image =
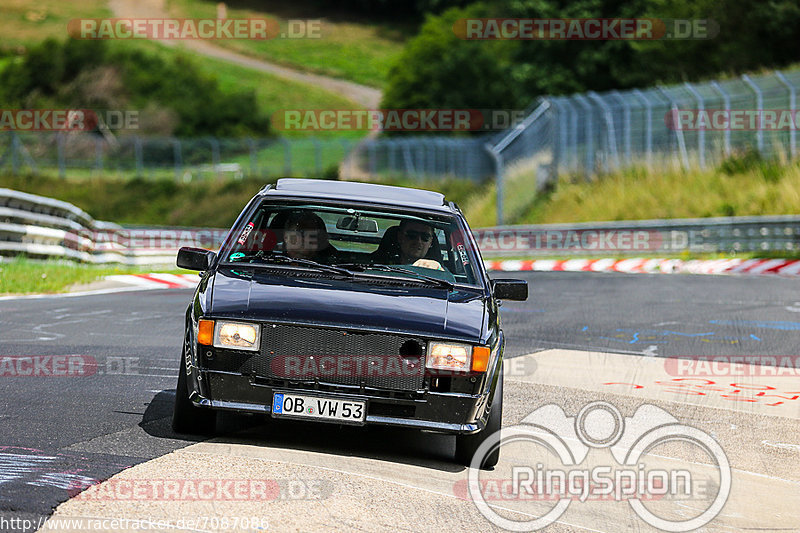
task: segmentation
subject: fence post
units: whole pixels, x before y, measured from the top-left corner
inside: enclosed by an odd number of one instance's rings
[[[796,88],[785,76],[781,71],[775,71],[775,74],[779,81],[787,87],[789,91],[789,106],[792,112],[793,116],[797,117],[796,96]],[[796,151],[796,133],[797,123],[794,127],[789,129],[790,141],[790,153],[792,158],[794,158]]]
[[[218,140],[214,137],[210,137],[208,140],[211,146],[212,164],[212,170],[216,175],[217,180],[222,178],[222,171],[220,167],[220,145]]]
[[[180,140],[176,138],[172,138],[173,150],[173,158],[175,178],[178,182],[182,176],[182,149]]]
[[[756,106],[759,113],[759,117],[758,126],[756,132],[757,151],[763,155],[763,112],[763,94],[760,88],[752,80],[749,76],[745,74],[741,78],[754,92],[756,96]]]
[[[63,132],[58,132],[56,135],[57,153],[57,157],[59,172],[59,179],[66,179],[66,173],[65,166],[66,168],[65,147],[65,138]]]
[[[257,145],[254,139],[248,137],[247,142],[249,151],[250,167],[250,177],[255,177],[257,174]]]
[[[280,140],[284,147],[284,171],[283,169],[284,176],[292,176],[292,162],[291,145],[286,138],[281,137]]]
[[[142,142],[140,136],[134,136],[134,149],[135,157],[136,173],[136,177],[142,177],[143,171],[143,155]]]
[[[94,137],[95,145],[95,170],[99,172],[103,170],[103,159],[102,142],[102,138],[98,137]]]
[[[645,135],[645,146],[646,160],[648,168],[652,168],[652,104],[650,101],[642,91],[634,88],[633,93],[644,103],[646,120]]]
[[[381,141],[373,141],[368,144],[368,166],[370,175],[374,177],[377,171],[377,161],[376,144]]]
[[[458,143],[458,142],[451,140],[446,141],[446,147],[448,158],[448,164],[447,168],[450,175],[454,176],[458,176],[456,169],[456,151],[455,149]],[[472,179],[477,179],[474,175]]]
[[[616,143],[616,137],[613,118],[610,108],[595,91],[589,91],[588,95],[603,109],[604,119],[606,122],[608,141],[609,149],[612,155],[616,168],[620,168],[620,163]],[[608,170],[608,165],[606,162],[606,170]]]
[[[576,100],[579,102],[586,112],[585,135],[585,159],[585,170],[587,179],[594,171],[593,136],[592,106],[587,101],[585,96],[578,94],[580,95],[575,95]]]
[[[557,145],[557,150],[554,150],[554,166],[557,170],[557,172],[562,169],[562,164],[566,162],[566,154],[568,142],[567,139],[567,127],[566,122],[567,114],[563,110],[565,105],[562,98],[553,98],[553,103],[556,108],[556,120],[558,121],[559,131],[559,141]]]
[[[621,95],[617,90],[610,91],[618,100],[623,109],[624,132],[623,136],[626,164],[631,165],[631,107],[626,98]]]
[[[689,166],[688,155],[685,144],[682,128],[678,127],[675,129],[679,150],[683,170],[688,170]],[[666,90],[663,86],[658,86],[657,88],[668,101],[670,103],[670,107],[674,117],[678,117],[678,107],[676,102]]]
[[[314,149],[315,171],[317,177],[321,177],[323,172],[322,169],[322,165],[321,148],[320,141],[316,137],[312,137],[311,140]]]
[[[20,165],[19,158],[19,139],[18,134],[14,131],[10,132],[11,139],[11,143],[10,148],[11,152],[12,174],[14,176],[18,175]]]
[[[699,128],[698,133],[699,164],[701,169],[705,168],[705,128]],[[685,86],[690,93],[694,96],[697,101],[698,109],[698,114],[706,109],[704,100],[700,94],[689,82],[685,82]]]
[[[403,155],[404,159],[405,171],[408,175],[412,176],[416,176],[416,170],[411,153],[409,145],[410,141],[406,139],[400,141],[403,149]]]
[[[391,172],[395,172],[397,167],[396,160],[396,152],[397,148],[396,143],[393,142],[388,145],[388,168]]]
[[[496,195],[496,207],[497,225],[501,227],[504,223],[503,208],[504,181],[503,162],[502,155],[495,150],[491,143],[486,143],[484,146],[495,163]]]
[[[570,111],[570,122],[569,131],[571,139],[569,140],[572,147],[572,154],[570,167],[575,172],[577,172],[579,167],[578,158],[577,138],[578,130],[578,112],[573,104],[570,97],[569,97],[564,100]]]
[[[713,81],[709,84],[722,96],[723,102],[728,120],[730,120],[730,112],[731,108],[729,95],[725,92],[718,82]],[[731,155],[731,130],[730,126],[724,130],[724,149],[726,157]]]

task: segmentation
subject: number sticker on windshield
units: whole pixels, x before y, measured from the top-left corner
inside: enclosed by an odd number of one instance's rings
[[[469,264],[469,261],[468,256],[466,252],[465,247],[461,242],[457,246],[462,264],[467,265]]]
[[[248,237],[254,228],[254,226],[253,222],[249,222],[244,229],[240,237],[237,241],[239,245],[244,245]]]

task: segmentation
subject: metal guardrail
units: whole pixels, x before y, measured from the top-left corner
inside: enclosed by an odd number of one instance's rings
[[[651,220],[492,227],[474,230],[474,234],[483,257],[512,257],[659,254],[673,255],[681,252],[708,253],[797,252],[800,248],[800,215]],[[60,258],[90,263],[121,263],[135,265],[174,265],[177,251],[182,246],[217,248],[227,234],[228,229],[153,227],[122,227],[116,224],[93,220],[88,214],[69,203],[7,189],[0,189],[0,256],[14,256],[24,254],[36,258]]]
[[[674,254],[682,252],[735,254],[749,252],[797,252],[800,248],[800,216],[779,216],[726,217],[714,218],[651,220],[513,226],[502,226],[480,229],[473,232],[483,257],[558,255],[567,256],[642,254]]]
[[[120,263],[134,265],[174,265],[178,248],[184,244],[180,242],[176,229],[171,229],[172,241],[165,241],[160,231],[157,241],[146,233],[151,230],[123,228],[117,224],[95,220],[84,211],[69,203],[45,197],[7,189],[0,189],[0,256],[14,256],[22,254],[35,259],[59,258],[89,263]]]

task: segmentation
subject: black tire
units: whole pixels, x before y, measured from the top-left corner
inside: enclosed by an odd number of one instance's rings
[[[185,360],[182,358],[180,367],[175,399],[172,423],[172,428],[176,433],[187,434],[209,435],[214,433],[216,428],[216,412],[209,408],[196,407],[189,399],[189,394],[187,376],[185,368]]]
[[[477,450],[484,441],[493,434],[501,429],[502,421],[503,379],[503,375],[501,370],[486,426],[479,433],[464,435],[456,435],[456,459],[458,463],[466,466],[470,466],[474,455]],[[493,468],[499,462],[499,447],[486,457],[480,467],[485,470]]]

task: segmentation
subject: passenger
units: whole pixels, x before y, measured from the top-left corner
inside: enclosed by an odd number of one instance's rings
[[[330,244],[328,234],[323,220],[313,212],[299,211],[291,214],[287,219],[284,228],[284,242],[286,254],[291,258],[306,259],[329,264],[337,261],[338,250]]]

